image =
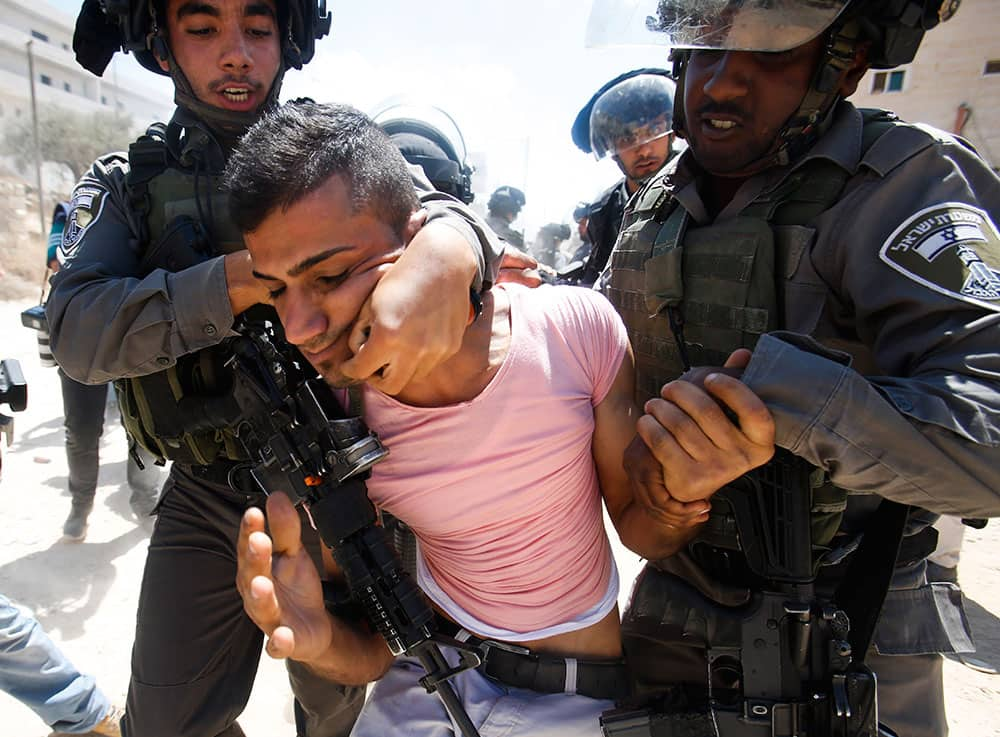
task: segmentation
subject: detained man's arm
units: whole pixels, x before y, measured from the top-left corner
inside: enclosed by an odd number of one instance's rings
[[[335,617],[325,609],[321,582],[312,559],[302,545],[299,515],[286,495],[276,492],[267,498],[267,515],[271,536],[266,533],[263,513],[257,508],[248,509],[242,520],[238,543],[237,587],[243,599],[245,611],[267,636],[266,650],[272,658],[289,658],[301,662],[323,678],[345,685],[362,685],[382,677],[393,658],[383,638]]]
[[[674,499],[690,502],[709,498],[720,488],[747,472],[765,463],[774,455],[775,423],[766,405],[757,395],[737,378],[752,357],[748,350],[740,349],[732,354],[722,368],[697,368],[663,387],[659,398],[648,401],[645,407],[646,414],[638,422],[638,432],[646,448],[633,443],[626,458],[626,465],[642,499],[653,508],[661,506],[660,499],[665,492]],[[661,476],[645,457],[648,448],[662,469]]]
[[[672,499],[663,488],[658,508],[643,504],[636,494],[637,489],[626,472],[623,460],[630,441],[642,443],[635,435],[636,420],[640,413],[634,402],[634,360],[629,347],[624,356],[611,389],[595,408],[595,427],[593,439],[593,451],[603,496],[610,516],[623,543],[627,547],[643,557],[656,560],[667,557],[677,552],[697,533],[699,526],[706,520],[710,504],[706,501],[696,501],[688,504]],[[657,461],[648,453],[647,460],[655,466],[656,475],[663,476]]]

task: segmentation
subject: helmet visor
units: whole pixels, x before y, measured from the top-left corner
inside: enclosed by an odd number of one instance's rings
[[[786,51],[811,41],[829,27],[844,9],[848,0],[659,0],[657,22],[660,30],[668,36],[672,47],[686,49],[741,50],[772,52]]]
[[[664,76],[655,74],[640,74],[619,82],[602,93],[593,104],[589,121],[591,151],[598,160],[670,135],[672,120],[674,84]]]
[[[622,44],[640,37],[659,35],[665,44],[678,49],[737,50],[772,52],[786,51],[811,41],[829,27],[844,10],[851,0],[594,0],[602,5],[602,14],[611,19],[615,14],[614,6],[619,6],[623,13],[617,20],[617,31],[606,27],[605,34],[617,35]],[[613,45],[615,40],[606,38],[592,45]]]
[[[645,124],[623,127],[616,136],[605,134],[591,134],[591,145],[595,158],[599,160],[609,156],[615,156],[627,151],[663,138],[671,134],[671,121],[668,115],[656,120],[650,121]]]

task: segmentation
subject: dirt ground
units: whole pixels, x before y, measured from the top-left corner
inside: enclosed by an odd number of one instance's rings
[[[63,440],[61,398],[56,370],[39,366],[34,332],[20,326],[19,312],[33,303],[29,297],[0,303],[0,357],[19,359],[29,384],[29,408],[16,417],[14,444],[3,451],[3,479],[0,485],[4,524],[0,560],[0,592],[30,609],[81,670],[92,673],[111,698],[122,701],[127,687],[137,597],[149,533],[130,516],[125,478],[125,436],[119,424],[109,416],[103,441],[100,486],[86,541],[78,544],[61,542],[61,526],[69,508]],[[961,569],[970,617],[979,647],[978,658],[1000,668],[1000,524],[992,524],[983,531],[968,530]],[[949,717],[954,737],[1000,737],[1000,728],[995,717],[1000,694],[1000,676],[978,672],[953,659],[944,663]],[[292,737],[294,733],[290,694],[282,665],[264,656],[249,705],[240,722],[249,737]],[[45,737],[49,731],[32,712],[8,696],[0,692],[0,736],[5,737]],[[640,564],[636,556],[616,550],[623,583],[622,600]]]

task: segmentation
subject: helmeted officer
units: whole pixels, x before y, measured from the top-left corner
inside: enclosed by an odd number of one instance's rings
[[[486,222],[500,238],[520,249],[524,249],[524,237],[522,232],[513,229],[512,225],[526,203],[525,195],[520,189],[506,185],[498,188],[492,193],[487,205],[488,213]]]
[[[370,116],[390,136],[409,164],[421,167],[428,180],[435,190],[448,194],[467,204],[471,204],[474,200],[471,179],[474,169],[468,161],[465,141],[460,129],[453,117],[439,107],[424,105],[413,105],[401,103],[387,106]]]
[[[670,521],[685,504],[702,504],[720,487],[770,458],[775,444],[783,458],[805,460],[813,470],[800,490],[811,503],[811,537],[816,590],[839,607],[854,605],[851,633],[875,626],[880,591],[861,607],[855,593],[875,572],[852,569],[863,550],[888,549],[872,562],[890,561],[899,550],[871,650],[828,652],[829,658],[864,658],[878,678],[878,719],[901,736],[936,737],[946,734],[941,654],[971,647],[957,587],[925,581],[925,557],[935,546],[930,523],[939,512],[979,518],[1000,515],[1000,238],[1000,180],[967,143],[939,130],[906,124],[881,111],[860,111],[847,102],[867,68],[891,68],[911,61],[925,32],[954,12],[958,2],[914,1],[889,4],[864,0],[733,0],[710,5],[686,0],[649,3],[649,23],[670,35],[677,85],[673,127],[690,148],[632,198],[609,267],[606,293],[625,319],[636,354],[638,391],[647,411],[626,462],[649,511],[664,522],[664,539],[678,536]],[[741,541],[715,506],[686,531],[693,540],[674,556],[670,546],[638,551],[650,559],[622,621],[626,650],[642,689],[653,691],[683,684],[738,692],[765,675],[753,670],[755,653],[768,651],[771,633],[827,623],[794,603],[740,653],[720,657],[720,642],[758,594],[750,565],[752,547],[774,543],[751,535]],[[765,698],[742,705],[741,734],[799,734],[789,721],[809,708]],[[849,692],[835,680],[818,696],[846,706]],[[893,542],[883,521],[891,514],[900,531]],[[620,17],[647,17],[630,3]],[[733,423],[713,400],[724,403],[739,421]],[[818,656],[802,649],[804,669]]]
[[[129,737],[242,735],[236,719],[249,697],[261,649],[261,633],[244,612],[235,584],[235,543],[242,512],[262,497],[234,435],[236,424],[227,343],[237,316],[247,312],[276,322],[266,287],[256,279],[240,235],[227,214],[227,199],[219,188],[221,171],[237,139],[264,113],[276,105],[284,71],[306,64],[331,23],[322,0],[185,0],[106,2],[85,0],[73,42],[81,64],[100,75],[117,50],[131,50],[146,69],[172,77],[178,109],[167,125],[156,124],[124,154],[111,154],[98,160],[76,188],[61,246],[65,264],[53,280],[47,308],[54,353],[69,376],[89,384],[115,380],[124,424],[133,440],[173,465],[163,492],[143,578],[124,731]],[[469,310],[470,288],[490,279],[501,248],[483,223],[457,202],[428,208],[427,223],[414,239],[416,266],[392,270],[390,290],[372,297],[377,323],[347,369],[363,379],[378,371],[374,381],[393,394],[417,372],[451,355],[459,344]],[[299,735],[346,735],[364,698],[364,689],[334,686],[289,660]],[[422,325],[400,333],[385,317],[417,301]]]
[[[672,158],[674,134],[671,127],[673,108],[674,85],[666,69],[644,68],[625,73],[608,82],[597,91],[577,115],[571,131],[574,143],[586,153],[592,153],[598,161],[611,156],[625,176],[599,196],[590,206],[587,228],[591,245],[591,254],[580,281],[584,285],[592,285],[604,268],[618,237],[625,205],[631,195],[653,176]]]

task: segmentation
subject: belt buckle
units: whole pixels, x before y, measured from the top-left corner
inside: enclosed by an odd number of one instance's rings
[[[494,649],[523,656],[531,656],[531,651],[527,648],[510,643],[489,639],[479,641],[478,646],[482,651],[484,663],[488,656],[489,650]]]

